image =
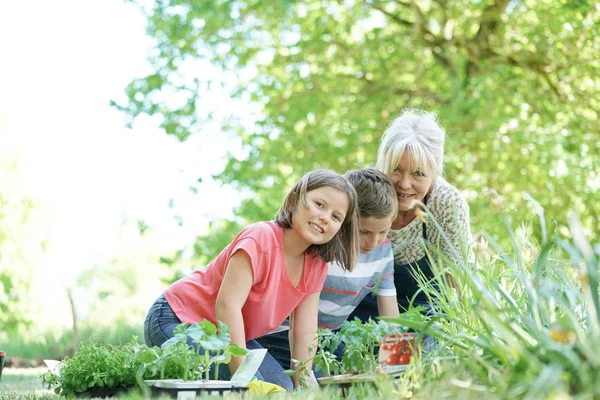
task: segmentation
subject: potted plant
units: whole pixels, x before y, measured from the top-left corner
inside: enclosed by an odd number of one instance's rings
[[[409,331],[410,329],[402,324],[403,320],[420,321],[424,323],[429,318],[422,314],[424,307],[415,307],[402,314],[397,319],[373,320],[364,323],[357,319],[344,322],[339,331],[334,332],[330,331],[320,335],[319,345],[314,361],[315,369],[323,371],[324,377],[319,379],[322,384],[333,384],[348,385],[361,382],[373,382],[379,373],[388,374],[395,374],[405,370],[410,362],[412,355],[419,349],[419,345],[416,341],[418,333]],[[335,355],[335,350],[343,343],[343,356],[340,358]]]
[[[132,341],[123,345],[112,345],[96,344],[91,341],[82,343],[73,357],[67,357],[61,362],[57,371],[50,371],[42,375],[42,383],[57,394],[66,396],[89,397],[100,397],[111,396],[135,387],[136,381],[136,373],[140,365],[135,356],[135,350],[138,345],[134,338]]]
[[[136,375],[139,385],[145,389],[149,386],[152,392],[158,394],[165,393],[175,395],[180,392],[211,392],[211,394],[221,394],[247,390],[247,386],[240,386],[230,381],[218,380],[218,373],[219,365],[229,363],[232,357],[245,355],[247,351],[235,344],[230,344],[230,336],[228,327],[219,321],[219,328],[207,320],[189,325],[184,323],[176,327],[174,331],[174,337],[165,342],[160,348],[141,346],[137,348],[137,359],[140,365]],[[210,377],[210,368],[214,365],[213,381]],[[204,354],[200,354],[200,349],[204,349]]]
[[[425,314],[426,308],[421,306],[416,307],[410,307],[408,311],[402,313],[396,318],[382,318],[393,326],[392,332],[383,339],[379,352],[379,363],[389,372],[401,370],[405,370],[413,357],[421,348],[422,335],[405,325],[408,324],[426,327],[430,317]]]

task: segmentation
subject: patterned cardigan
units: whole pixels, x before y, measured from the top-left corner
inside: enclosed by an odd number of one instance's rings
[[[440,251],[454,263],[459,263],[463,259],[461,245],[467,249],[467,259],[471,265],[474,261],[474,256],[471,246],[472,238],[470,228],[469,206],[458,190],[443,178],[438,176],[435,181],[433,189],[427,199],[427,207],[445,233],[450,243],[445,240],[432,221],[428,220],[426,224],[427,241],[436,248],[439,244]],[[423,245],[423,224],[420,218],[416,218],[407,225],[399,229],[389,231],[388,236],[392,243],[395,265],[414,262],[426,256],[425,249]],[[452,251],[452,247],[456,250],[456,254]]]

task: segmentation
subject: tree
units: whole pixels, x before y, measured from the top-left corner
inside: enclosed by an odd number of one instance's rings
[[[156,0],[147,12],[149,33],[157,42],[152,74],[133,81],[126,90],[130,101],[118,106],[133,119],[142,114],[161,114],[165,131],[183,140],[201,128],[202,121],[211,118],[211,110],[198,110],[198,99],[210,96],[210,84],[200,76],[189,76],[187,84],[179,72],[190,63],[205,60],[239,75],[238,90],[231,94],[263,106],[249,132],[234,119],[225,129],[241,139],[246,154],[230,157],[218,180],[250,193],[236,211],[237,221],[226,223],[217,243],[209,235],[197,244],[198,252],[210,257],[231,239],[242,223],[272,218],[292,182],[311,168],[326,167],[340,171],[374,164],[379,137],[393,117],[407,106],[438,110],[441,123],[449,133],[446,149],[445,177],[464,192],[471,206],[473,229],[502,230],[490,215],[488,192],[501,193],[512,218],[530,217],[522,192],[531,194],[555,221],[558,232],[565,234],[565,209],[577,210],[592,235],[598,235],[600,204],[594,200],[600,187],[598,124],[600,113],[599,9],[591,2],[580,0],[550,1],[466,0],[314,1],[226,0],[218,1]],[[160,96],[174,91],[187,100],[171,105]]]
[[[43,250],[44,238],[40,236],[38,208],[34,200],[19,186],[18,159],[0,151],[0,192],[0,327],[0,341],[6,340],[7,335],[15,333],[31,325],[31,307],[29,288],[32,271],[32,264]]]

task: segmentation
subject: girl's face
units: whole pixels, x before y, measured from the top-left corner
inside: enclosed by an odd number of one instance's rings
[[[389,175],[389,179],[394,186],[398,195],[399,211],[403,213],[412,209],[411,204],[413,200],[423,201],[425,196],[430,189],[433,183],[435,178],[433,169],[429,166],[419,168],[413,161],[408,153],[405,151],[398,165]]]
[[[335,188],[329,186],[325,186],[308,192],[307,191],[306,198],[307,207],[304,207],[301,202],[298,203],[297,209],[292,218],[292,228],[297,232],[299,236],[305,240],[309,246],[315,244],[323,244],[329,242],[339,230],[346,216],[349,206],[349,200],[347,195],[343,192]]]

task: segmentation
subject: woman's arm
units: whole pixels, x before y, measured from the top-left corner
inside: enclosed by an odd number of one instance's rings
[[[306,298],[301,304],[297,306],[290,318],[290,344],[291,358],[300,362],[300,366],[292,364],[291,369],[298,371],[293,378],[294,387],[298,387],[302,386],[300,381],[305,380],[310,387],[312,383],[316,384],[312,370],[312,360],[316,352],[316,348],[318,343],[317,338],[319,293],[313,293]]]
[[[250,258],[246,252],[237,250],[232,256],[229,261],[216,301],[216,319],[226,324],[230,330],[231,342],[236,344],[243,348],[246,347],[245,329],[241,310],[246,301],[253,283],[253,276]],[[229,364],[229,369],[232,374],[236,372],[245,357],[234,357]]]

